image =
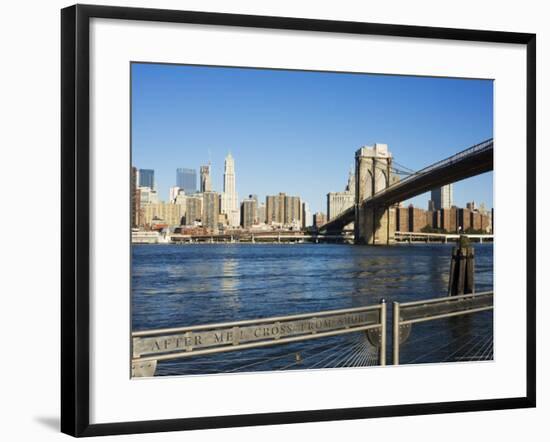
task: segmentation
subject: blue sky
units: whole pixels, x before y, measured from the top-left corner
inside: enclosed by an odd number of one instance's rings
[[[214,190],[222,191],[223,161],[229,151],[235,159],[237,191],[241,200],[249,194],[257,194],[260,198],[280,192],[299,196],[309,203],[312,211],[326,211],[326,192],[344,190],[356,150],[363,145],[386,142],[396,162],[415,171],[493,136],[493,84],[491,80],[482,80],[254,69],[133,63],[132,68],[132,162],[135,167],[154,169],[160,199],[167,200],[170,187],[175,185],[176,168],[196,168],[211,161]],[[493,173],[488,173],[454,184],[454,203],[462,207],[469,201],[484,202],[488,208],[493,206]],[[429,197],[426,193],[411,200],[417,206],[426,208]]]

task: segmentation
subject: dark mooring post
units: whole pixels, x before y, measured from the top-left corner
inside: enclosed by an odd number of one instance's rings
[[[475,258],[474,249],[470,244],[468,237],[461,235],[458,241],[457,247],[453,247],[451,261],[449,278],[448,295],[450,296],[474,293],[474,282],[475,284],[474,276]]]

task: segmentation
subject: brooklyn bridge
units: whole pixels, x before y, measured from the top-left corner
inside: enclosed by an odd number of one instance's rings
[[[320,233],[336,235],[341,234],[352,222],[354,227],[354,240],[356,244],[380,245],[393,243],[395,239],[395,204],[442,186],[493,170],[493,139],[491,138],[410,174],[402,180],[395,179],[399,170],[394,167],[394,159],[385,144],[377,144],[360,148],[355,154],[355,204],[320,227]]]

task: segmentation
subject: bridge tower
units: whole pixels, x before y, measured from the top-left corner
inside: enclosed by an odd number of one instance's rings
[[[355,222],[354,226],[356,244],[389,244],[394,242],[395,230],[395,223],[394,208],[385,206],[379,207],[365,207],[362,203],[365,199],[386,188],[392,183],[392,175],[391,171],[392,157],[387,145],[377,143],[372,146],[364,146],[357,150],[355,156]]]

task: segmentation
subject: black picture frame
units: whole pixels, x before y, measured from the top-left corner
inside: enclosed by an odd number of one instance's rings
[[[87,5],[76,5],[61,10],[61,299],[61,431],[74,436],[91,436],[292,423],[491,410],[534,407],[536,403],[536,181],[535,173],[536,153],[536,34],[351,22],[278,17]],[[526,244],[527,248],[526,395],[522,397],[497,399],[317,410],[159,420],[90,424],[90,375],[89,371],[90,349],[90,270],[90,217],[89,76],[90,55],[89,46],[90,18],[151,21],[321,32],[504,43],[525,45],[527,54],[526,72],[527,76],[527,231]]]

